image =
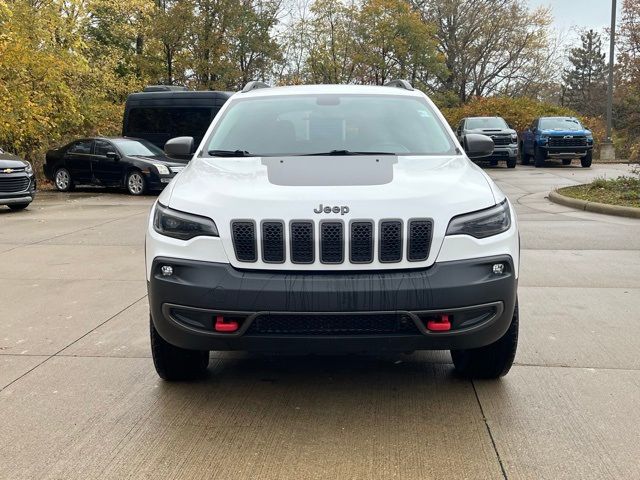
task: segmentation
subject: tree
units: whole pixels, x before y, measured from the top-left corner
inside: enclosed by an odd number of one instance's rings
[[[255,76],[265,78],[270,72],[271,62],[279,57],[279,49],[271,35],[271,31],[277,22],[279,7],[279,0],[194,0],[194,14],[188,40],[190,56],[187,69],[191,72],[189,83],[197,88],[212,89],[232,89],[241,87],[243,83]]]
[[[565,69],[563,76],[563,91],[561,103],[581,113],[592,116],[603,114],[606,106],[606,92],[607,92],[605,55],[602,51],[602,43],[600,35],[592,29],[581,34],[581,47],[571,49],[568,57],[571,67]]]
[[[614,91],[614,106],[615,110],[614,125],[624,137],[618,144],[623,143],[624,155],[635,160],[640,159],[640,111],[640,0],[624,0],[622,7],[622,20],[620,24],[618,35],[618,47],[619,53],[617,58],[618,64],[616,70],[616,87]]]
[[[273,64],[280,59],[281,51],[280,47],[272,36],[272,32],[278,21],[278,15],[280,8],[280,0],[241,0],[240,8],[232,26],[229,42],[228,58],[234,69],[235,75],[227,81],[227,86],[241,88],[249,81],[258,79],[265,81],[271,75]]]
[[[149,31],[149,43],[153,44],[157,43],[161,51],[158,60],[162,66],[161,83],[169,85],[186,83],[185,71],[188,67],[188,60],[186,60],[186,49],[189,38],[188,34],[190,26],[194,20],[194,6],[191,0],[155,0],[155,7],[151,15]]]
[[[359,67],[359,78],[363,83],[382,84],[394,78],[405,78],[415,83],[419,79],[426,86],[425,80],[432,73],[441,74],[445,71],[437,55],[434,37],[435,28],[423,21],[418,13],[412,10],[406,0],[366,0],[360,11],[356,30],[359,47],[358,55]]]
[[[406,0],[366,0],[360,4],[355,2],[347,3],[340,0],[317,0],[309,10],[309,15],[302,18],[295,24],[289,37],[293,40],[289,50],[298,52],[304,66],[300,70],[302,79],[314,83],[342,83],[383,84],[394,78],[406,78],[424,88],[429,88],[428,77],[435,74],[441,74],[444,70],[442,59],[437,53],[433,26],[426,24]]]
[[[534,91],[533,85],[540,81],[545,81],[550,73],[549,62],[551,57],[548,26],[552,23],[549,9],[530,10],[523,0],[412,0],[424,20],[435,25],[439,53],[445,58],[446,72],[437,76],[434,86],[444,92],[452,92],[460,103],[465,103],[469,97],[503,93],[514,95]]]
[[[346,4],[339,0],[316,0],[311,8],[312,17],[308,24],[305,39],[305,43],[308,50],[307,67],[309,80],[314,83],[350,83],[354,77],[357,60],[356,56],[358,48],[355,32],[358,19],[358,9],[354,2]]]

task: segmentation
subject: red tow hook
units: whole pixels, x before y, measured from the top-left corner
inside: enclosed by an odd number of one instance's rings
[[[214,327],[215,331],[225,333],[229,333],[237,331],[239,327],[238,322],[234,321],[229,321],[225,320],[224,316],[216,316],[216,319]]]
[[[431,319],[427,321],[427,329],[431,331],[447,331],[451,330],[451,326],[450,319],[448,314],[440,314],[437,319]]]

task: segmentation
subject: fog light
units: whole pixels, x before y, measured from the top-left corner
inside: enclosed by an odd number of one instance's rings
[[[501,275],[504,273],[505,269],[505,265],[500,263],[498,264],[494,264],[492,268],[493,273],[496,275]]]
[[[163,276],[171,276],[173,273],[173,268],[170,266],[165,265],[161,267],[161,272]],[[495,266],[494,267],[495,269]]]

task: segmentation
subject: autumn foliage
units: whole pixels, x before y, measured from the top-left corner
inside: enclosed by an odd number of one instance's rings
[[[597,142],[605,138],[602,117],[588,118],[554,104],[562,85],[556,73],[562,71],[562,58],[554,57],[550,10],[543,8],[533,9],[523,0],[193,0],[0,0],[0,146],[34,161],[38,167],[45,151],[78,136],[118,134],[121,130],[122,112],[127,95],[149,84],[183,85],[195,90],[237,90],[249,80],[257,79],[276,84],[319,83],[382,84],[393,78],[406,78],[440,104],[452,126],[463,116],[501,115],[520,132],[537,116],[575,115],[594,131]],[[614,140],[628,153],[640,155],[640,57],[640,0],[623,0],[617,78]],[[595,115],[602,107],[590,109]]]
[[[592,131],[597,142],[603,140],[605,136],[605,123],[601,117],[590,117],[584,116],[568,108],[524,98],[487,97],[473,99],[461,107],[449,108],[444,108],[443,113],[452,127],[456,127],[461,118],[477,116],[501,116],[515,129],[520,132],[529,126],[534,118],[546,116],[572,116],[577,118],[588,128]]]

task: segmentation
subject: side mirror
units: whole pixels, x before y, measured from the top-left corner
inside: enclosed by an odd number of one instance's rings
[[[107,159],[111,160],[116,161],[120,160],[120,157],[117,152],[113,151],[107,151],[106,154]]]
[[[182,136],[184,137],[176,137],[171,139],[167,141],[164,147],[165,154],[171,157],[181,158],[182,157],[190,157],[194,152],[194,138],[192,137]]]
[[[463,147],[466,153],[469,158],[480,158],[492,155],[494,150],[494,142],[490,137],[480,134],[468,134],[463,137]]]

